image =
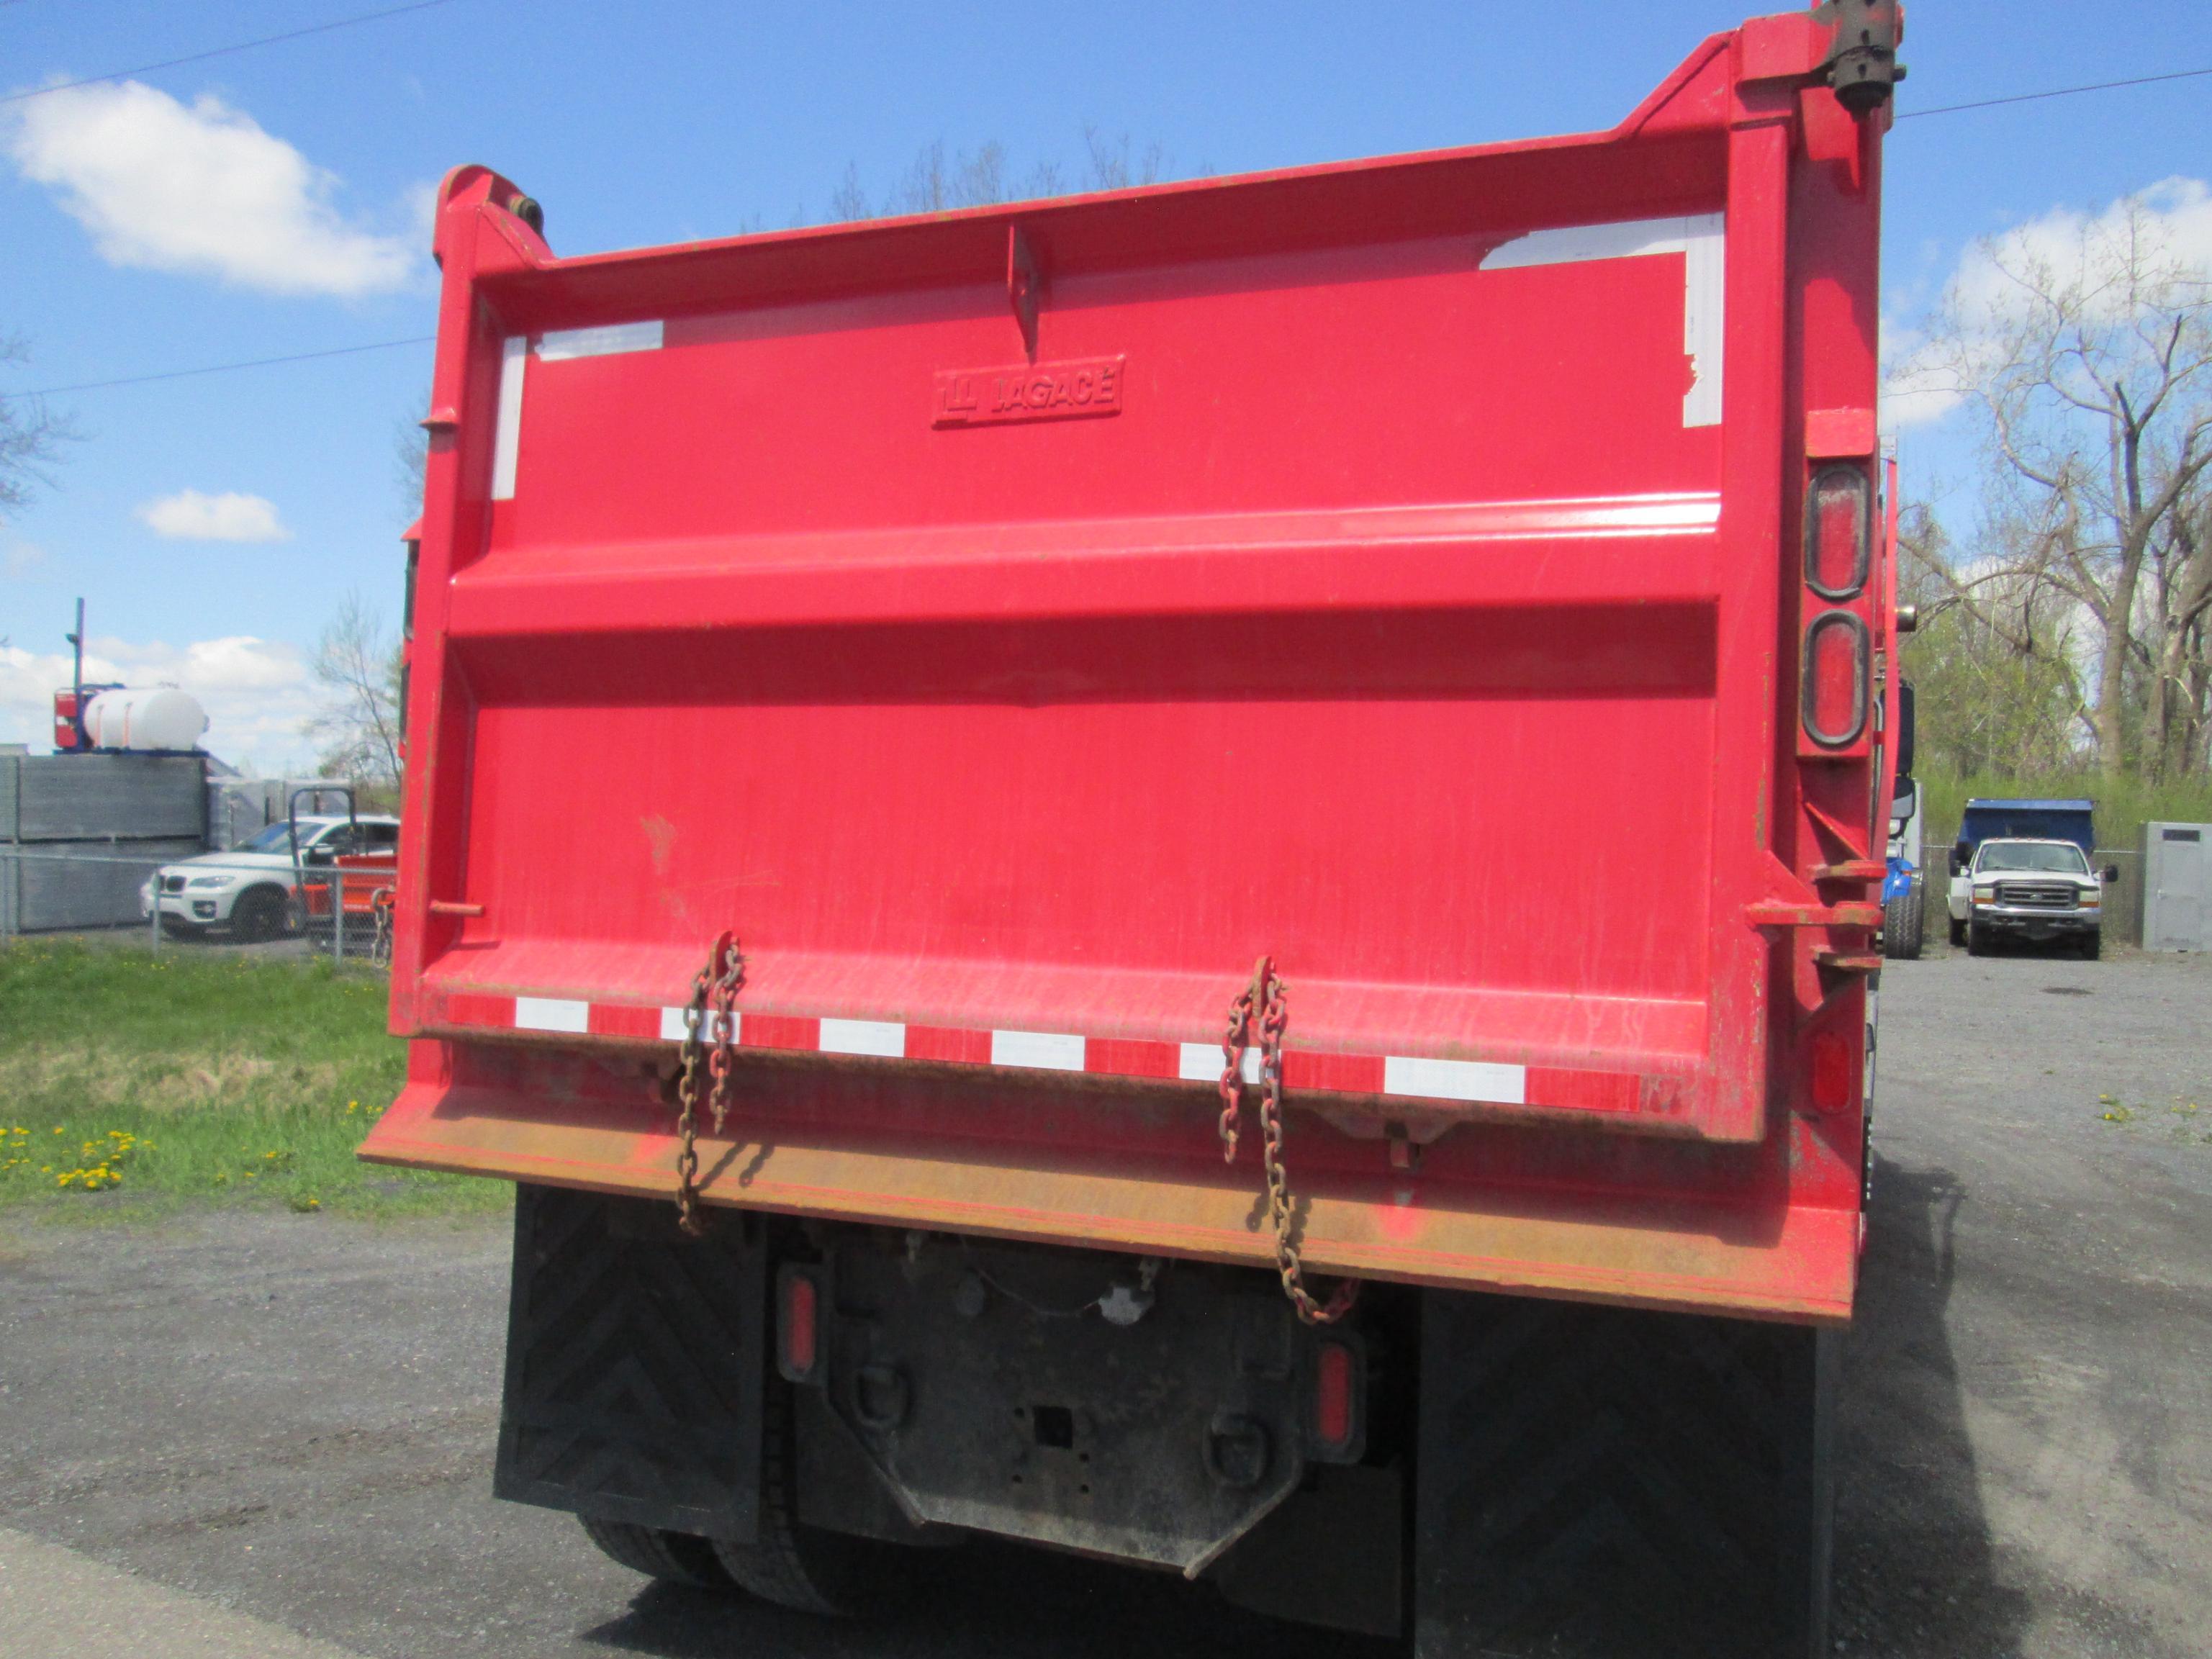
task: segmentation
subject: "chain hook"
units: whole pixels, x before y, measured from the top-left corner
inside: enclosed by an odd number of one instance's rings
[[[1262,1163],[1270,1218],[1276,1237],[1276,1266],[1285,1292],[1302,1322],[1310,1324],[1334,1324],[1355,1306],[1361,1284],[1357,1279],[1343,1279],[1325,1304],[1305,1289],[1285,1163],[1282,1101],[1282,1042],[1287,1023],[1287,986],[1274,969],[1271,956],[1263,955],[1257,960],[1249,987],[1232,1002],[1224,1040],[1224,1068],[1218,1088],[1224,1103],[1218,1127],[1226,1161],[1233,1162],[1238,1140],[1245,1055],[1256,1043],[1260,1054],[1260,1118],[1262,1137]]]
[[[709,1079],[708,1099],[715,1133],[720,1133],[727,1114],[729,1079],[733,1060],[737,1024],[735,1000],[744,979],[744,961],[733,933],[726,932],[714,941],[705,966],[695,975],[691,996],[684,1013],[684,1035],[678,1087],[678,1111],[676,1200],[680,1229],[691,1237],[702,1237],[708,1227],[697,1189],[696,1119],[702,1063]]]

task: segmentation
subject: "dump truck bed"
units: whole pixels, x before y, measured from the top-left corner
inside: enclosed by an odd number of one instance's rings
[[[1273,1255],[1252,1158],[1224,1165],[1216,1128],[1227,1011],[1264,956],[1289,986],[1283,1068],[1304,1254],[1319,1271],[1820,1318],[1848,1310],[1857,1237],[1863,982],[1887,808],[1882,550],[1862,557],[1855,589],[1807,597],[1808,479],[1859,470],[1861,539],[1871,540],[1877,133],[1799,95],[1826,37],[1792,16],[1713,38],[1608,133],[612,255],[556,258],[514,185],[474,167],[447,179],[436,230],[445,282],[410,661],[410,789],[393,992],[394,1029],[415,1040],[409,1084],[367,1156],[625,1193],[674,1188],[673,1068],[692,980],[726,929],[744,951],[733,1115],[701,1145],[708,1202],[1249,1261]],[[1800,637],[1828,610],[1858,619],[1856,681],[1801,695]]]

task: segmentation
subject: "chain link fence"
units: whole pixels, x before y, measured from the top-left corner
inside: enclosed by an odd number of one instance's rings
[[[335,960],[389,964],[395,873],[389,862],[371,868],[309,864],[296,866],[244,855],[231,862],[189,843],[178,848],[118,842],[98,851],[79,847],[0,845],[0,941],[26,935],[100,932],[114,936],[141,927],[149,949],[193,949],[216,944],[268,946],[291,953],[326,954]]]
[[[2101,872],[2108,868],[2118,871],[2118,879],[2105,883],[2101,928],[2106,943],[2140,946],[2142,939],[2144,872],[2141,825],[2134,826],[2134,843],[2129,846],[2098,848],[2088,855],[2093,868]],[[1950,879],[1949,858],[1958,839],[1955,827],[1939,833],[1931,829],[1923,833],[1927,925],[1932,934],[1943,929]]]

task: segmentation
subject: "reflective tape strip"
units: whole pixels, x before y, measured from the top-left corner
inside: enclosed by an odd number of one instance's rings
[[[1723,343],[1725,331],[1725,216],[1721,212],[1671,217],[1540,229],[1510,239],[1485,255],[1479,268],[1488,270],[1679,253],[1685,258],[1683,351],[1689,360],[1693,381],[1683,398],[1681,420],[1685,428],[1719,425],[1722,418]]]
[[[537,355],[542,362],[556,362],[590,356],[658,349],[663,346],[664,325],[659,319],[616,325],[549,331],[539,337]]]
[[[994,1030],[991,1034],[991,1064],[1002,1066],[1080,1072],[1085,1069],[1085,1040],[1082,1036],[1016,1030]]]
[[[660,1010],[660,1036],[664,1041],[683,1042],[688,1036],[686,1020],[689,1008],[664,1006]],[[701,1030],[702,1041],[716,1044],[721,1040],[720,1022],[725,1017],[710,1011],[702,1015]],[[740,1042],[743,1021],[741,1012],[732,1012],[726,1017],[730,1024],[730,1040],[733,1042]]]
[[[519,463],[520,435],[529,343],[527,337],[511,337],[503,341],[497,399],[490,498],[495,501],[514,498]]]
[[[591,1005],[587,1001],[546,998],[517,997],[514,1003],[514,1029],[581,1035],[588,1031]]]
[[[1220,1043],[1184,1043],[1180,1045],[1179,1078],[1184,1080],[1218,1082],[1224,1070],[1224,1054]],[[1244,1082],[1256,1085],[1261,1079],[1261,1054],[1256,1048],[1247,1048],[1243,1058],[1242,1073]]]
[[[892,1058],[905,1056],[906,1026],[899,1023],[826,1018],[819,1021],[821,1052]]]
[[[1383,1093],[1396,1096],[1510,1104],[1526,1103],[1526,1067],[1517,1065],[1388,1056],[1384,1060]]]
[[[732,1013],[728,1041],[740,1047],[1214,1084],[1221,1074],[1222,1050],[1216,1042],[1167,1042],[1011,1030],[978,1030],[910,1025],[895,1021]],[[1647,1079],[1632,1072],[1545,1067],[1413,1056],[1370,1056],[1290,1048],[1284,1054],[1285,1084],[1293,1093],[1363,1095],[1589,1112],[1633,1113],[1678,1097],[1682,1080]],[[455,992],[447,994],[440,1025],[636,1040],[657,1029],[660,1041],[684,1042],[685,1008]],[[1242,1068],[1246,1083],[1258,1084],[1261,1056],[1249,1048]],[[702,1022],[702,1040],[719,1043],[720,1016],[709,1012]]]

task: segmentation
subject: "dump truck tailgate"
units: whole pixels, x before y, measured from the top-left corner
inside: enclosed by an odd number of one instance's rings
[[[1872,150],[1808,179],[1794,91],[1799,19],[1714,40],[1612,133],[875,225],[557,260],[481,168],[448,179],[437,230],[446,283],[416,626],[395,1029],[418,1039],[410,1091],[371,1140],[370,1156],[640,1191],[672,1181],[668,1077],[693,977],[725,929],[742,945],[738,1106],[704,1173],[709,1200],[1224,1256],[1263,1255],[1250,1165],[1224,1169],[1213,1137],[1226,1011],[1264,955],[1289,985],[1283,1067],[1316,1263],[1405,1277],[1830,1316],[1849,1304],[1857,1130],[1790,1111],[1808,1020],[1856,1030],[1858,981],[1834,977],[1868,919],[1808,878],[1814,820],[1868,830],[1878,751],[1863,736],[1799,776],[1793,572],[1803,467],[1871,449]]]

